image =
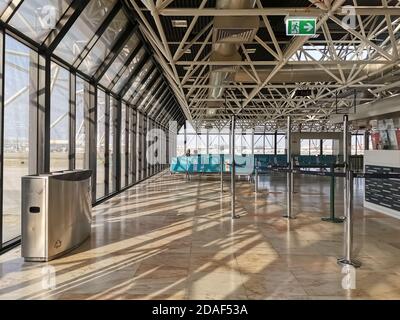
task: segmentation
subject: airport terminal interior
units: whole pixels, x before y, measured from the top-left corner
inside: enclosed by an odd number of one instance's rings
[[[178,300],[367,300],[400,299],[400,0],[0,0],[0,299],[93,300],[141,299]]]

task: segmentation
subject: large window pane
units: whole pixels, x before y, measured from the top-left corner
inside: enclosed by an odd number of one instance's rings
[[[136,89],[130,99],[132,99],[132,104],[134,104],[134,106],[139,99],[143,100],[145,96],[149,93],[151,88],[148,87],[149,83],[153,80],[157,73],[157,70],[153,70],[153,72],[149,75],[146,78],[146,80],[139,84],[138,88]],[[141,105],[140,106],[139,104],[138,109],[141,110]],[[145,110],[146,113],[149,110]]]
[[[58,21],[71,4],[72,0],[27,0],[29,1],[24,1],[12,18],[9,24],[30,38],[38,42],[43,42],[48,34],[55,28]]]
[[[351,145],[351,154],[354,155],[364,155],[365,146],[364,145],[364,135],[362,134],[354,134],[353,136],[352,134]]]
[[[110,109],[109,144],[109,193],[112,193],[116,191],[116,168],[115,166],[117,165],[114,160],[115,158],[115,153],[116,149],[114,143],[114,137],[116,133],[116,124],[117,120],[116,118],[117,114],[118,102],[115,98],[111,98]]]
[[[50,141],[50,169],[53,173],[54,171],[67,170],[69,167],[68,156],[69,136],[69,111],[70,107],[69,102],[69,72],[55,63],[52,63],[51,68],[51,118]]]
[[[309,139],[301,139],[300,142],[300,155],[307,155],[307,157],[310,153],[310,150]]]
[[[243,144],[242,136],[241,134],[237,134],[236,136],[235,134],[235,154],[240,155],[244,154],[243,153],[243,147],[242,142]]]
[[[265,134],[265,151],[264,149],[265,154],[274,154],[275,152],[275,145],[274,147],[275,141],[275,135],[271,134],[267,134],[266,136]]]
[[[197,154],[206,154],[207,152],[207,133],[205,132],[203,133],[199,133],[196,137],[197,140],[196,147]]]
[[[138,66],[139,62],[141,61],[144,56],[145,52],[144,48],[141,48],[135,57],[131,62],[117,82],[114,88],[112,89],[116,92],[118,92],[122,89],[129,79],[131,74],[135,71]]]
[[[106,72],[102,78],[100,82],[100,83],[106,87],[108,87],[109,86],[128,59],[132,53],[139,43],[139,39],[135,33],[128,41],[121,51],[119,53],[117,57],[110,67]]]
[[[148,91],[144,97],[143,98],[138,95],[133,99],[131,103],[134,105],[138,105],[137,109],[141,110],[144,107],[146,107],[144,111],[149,113],[147,114],[151,114],[153,112],[153,108],[149,106],[151,106],[151,98],[152,100],[154,94],[159,90],[160,84],[162,82],[162,78],[158,77],[157,81],[154,84]],[[139,99],[140,97],[140,101],[138,101]]]
[[[152,65],[152,61],[150,60],[148,60],[144,65],[140,71],[137,75],[132,83],[132,84],[129,89],[126,93],[124,97],[125,100],[127,100],[132,96],[135,91],[143,81],[145,77],[148,73],[150,68]]]
[[[277,144],[276,148],[277,150],[277,154],[286,154],[286,135],[284,134],[278,134],[277,137]]]
[[[20,228],[21,177],[28,174],[29,136],[29,71],[30,65],[29,61],[30,49],[18,42],[12,38],[7,36],[6,38],[5,71],[5,87],[4,128],[4,148],[3,207],[3,243],[21,235]]]
[[[40,43],[44,41],[46,37],[56,26],[58,21],[71,4],[72,0],[30,0],[28,1],[24,1],[12,18],[10,22],[10,25],[30,38]]]
[[[254,154],[264,154],[264,135],[255,135],[254,138]]]
[[[301,139],[300,142],[301,147],[300,154],[303,155],[312,156],[316,156],[320,155],[320,139]]]
[[[67,33],[56,49],[54,53],[71,64],[79,55],[93,36],[99,27],[103,22],[116,2],[116,0],[98,0],[94,1],[90,1],[78,19]]]
[[[220,153],[219,148],[219,135],[217,134],[213,134],[209,133],[208,141],[209,143],[209,154],[218,154]]]
[[[177,156],[184,156],[186,152],[185,148],[184,147],[184,134],[178,134],[177,139]]]
[[[0,14],[4,13],[4,12],[7,7],[11,2],[13,0],[0,0]]]
[[[136,172],[136,168],[135,168],[137,161],[137,125],[137,120],[136,111],[132,109],[128,104],[127,106],[128,110],[129,126],[129,136],[128,159],[129,163],[128,168],[129,169],[128,176],[128,184],[130,185],[135,182],[136,177],[137,179]]]
[[[334,140],[330,139],[325,139],[324,138],[322,147],[323,155],[333,155],[334,153]]]
[[[193,156],[193,154],[197,154],[197,138],[196,140],[197,135],[195,134],[187,134],[187,149],[189,150],[185,150],[185,154],[186,152],[186,151],[190,150],[190,152]]]
[[[311,139],[310,142],[310,155],[316,156],[320,155],[320,150],[321,152],[320,145],[320,139]]]
[[[115,43],[118,39],[119,35],[124,31],[127,26],[128,21],[125,15],[122,10],[121,10],[113,20],[108,27],[104,33],[89,53],[83,62],[80,66],[79,69],[88,74],[93,75],[94,73],[110,52]]]
[[[105,196],[105,137],[106,115],[105,117],[106,109],[106,96],[104,91],[98,90],[97,99],[97,164],[96,181],[97,179],[96,188],[96,198],[98,199]]]
[[[229,154],[230,152],[230,150],[229,135],[225,134],[221,134],[220,137],[220,153],[223,154]]]
[[[85,162],[84,164],[86,148],[85,147],[85,140],[86,128],[84,120],[85,118],[85,110],[84,93],[85,81],[78,76],[76,79],[76,159],[76,169],[85,169]]]
[[[126,186],[127,185],[126,176],[126,163],[127,159],[126,154],[126,146],[127,148],[126,139],[128,135],[127,136],[128,122],[127,124],[128,119],[126,116],[126,104],[122,102],[121,111],[121,186],[122,188]]]
[[[338,155],[339,153],[339,140],[325,139],[323,141],[323,154],[326,155]]]

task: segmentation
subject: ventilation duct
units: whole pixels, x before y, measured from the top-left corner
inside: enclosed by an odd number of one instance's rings
[[[233,61],[240,61],[242,58],[238,51],[242,43],[253,41],[259,27],[259,17],[218,16],[214,18],[213,40],[212,53],[210,59],[214,64],[211,69],[210,80],[210,84],[212,87],[209,92],[209,97],[212,99],[222,98],[224,90],[223,86],[224,82],[231,80],[238,70],[238,66],[230,65],[226,65],[226,62]],[[217,0],[217,9],[249,9],[254,8],[255,0]],[[219,65],[214,62],[224,62],[224,64]],[[208,107],[219,107],[214,105]]]

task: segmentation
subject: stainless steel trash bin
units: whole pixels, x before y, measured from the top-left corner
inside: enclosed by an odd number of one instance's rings
[[[88,170],[79,170],[75,171],[67,171],[49,174],[26,176],[22,178],[22,255],[26,261],[48,261],[56,258],[78,246],[90,236],[92,216],[91,185],[91,179],[92,172]]]

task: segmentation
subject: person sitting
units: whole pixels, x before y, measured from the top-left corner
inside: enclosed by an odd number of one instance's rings
[[[186,152],[186,157],[190,157],[191,156],[191,152],[189,148]]]

